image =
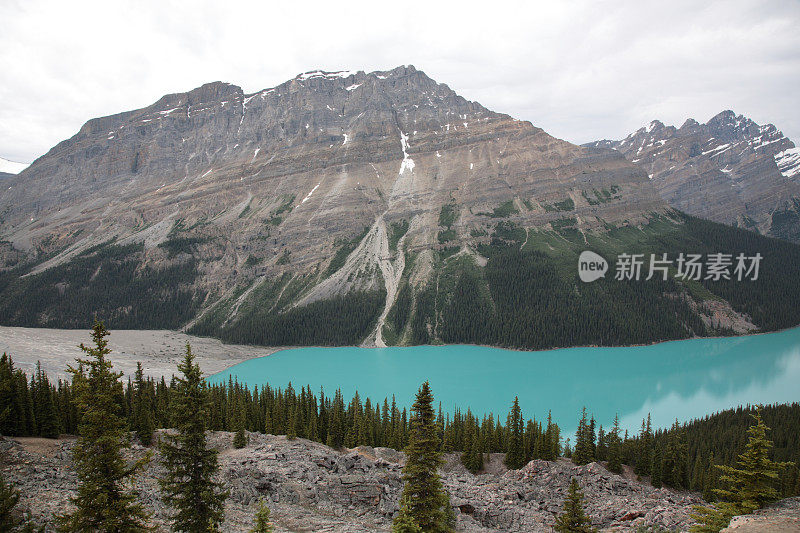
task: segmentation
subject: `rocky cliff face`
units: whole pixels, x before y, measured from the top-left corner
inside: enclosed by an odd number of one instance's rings
[[[466,100],[410,65],[383,72],[308,72],[273,88],[247,95],[238,87],[217,81],[185,93],[168,95],[146,108],[88,121],[76,135],[54,147],[17,176],[6,179],[0,197],[0,267],[36,263],[31,275],[81,259],[105,243],[142,246],[140,264],[158,270],[192,259],[197,267],[196,278],[186,281],[201,298],[201,315],[224,301],[223,323],[253,303],[251,295],[268,280],[285,280],[276,290],[283,295],[289,279],[296,283],[284,299],[292,305],[310,303],[357,290],[386,291],[381,320],[387,315],[403,277],[422,284],[432,277],[435,253],[443,249],[459,250],[481,262],[474,248],[489,239],[499,221],[523,228],[549,228],[554,221],[586,231],[636,224],[668,211],[641,170],[614,152],[581,147],[553,138],[540,129]],[[413,265],[406,265],[406,255],[413,255]]]
[[[723,111],[702,125],[690,118],[679,128],[654,121],[619,141],[597,141],[586,146],[614,149],[645,170],[662,198],[674,208],[704,218],[757,231],[764,234],[800,242],[800,150],[772,124],[760,125],[731,111]]]

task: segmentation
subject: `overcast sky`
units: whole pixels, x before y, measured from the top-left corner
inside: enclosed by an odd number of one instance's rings
[[[162,0],[152,2],[0,0],[0,156],[27,163],[76,132],[87,119],[148,105],[167,93],[182,92],[216,79],[239,85],[248,93],[273,86],[308,70],[384,70],[409,63],[473,101],[540,126],[553,135],[578,143],[603,138],[620,138],[655,118],[679,126],[688,116],[703,122],[723,109],[732,109],[762,123],[771,122],[795,141],[800,141],[800,3],[796,0],[769,1],[727,0],[718,2],[676,1],[551,1],[417,2],[262,1],[247,3],[225,0],[183,2]]]

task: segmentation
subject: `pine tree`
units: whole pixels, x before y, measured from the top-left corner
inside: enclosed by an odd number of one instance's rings
[[[21,518],[16,508],[20,497],[16,489],[10,483],[6,483],[2,473],[0,473],[0,531],[12,533],[25,531],[27,526],[26,521]]]
[[[656,446],[652,454],[652,462],[649,469],[651,478],[651,484],[653,487],[660,488],[663,483],[662,473],[663,471],[663,461],[660,446]]]
[[[297,429],[299,425],[298,416],[298,410],[295,406],[294,408],[290,408],[291,412],[288,422],[287,426],[287,431],[286,435],[287,439],[292,440],[296,439],[298,435]]]
[[[433,397],[427,380],[419,389],[412,407],[411,431],[408,445],[405,450],[406,460],[402,475],[404,483],[399,517],[409,516],[417,526],[427,533],[443,533],[452,531],[446,508],[449,507],[449,498],[443,487],[437,471],[442,462],[434,412],[432,407]]]
[[[423,533],[423,529],[419,526],[410,513],[410,505],[406,498],[402,498],[400,504],[400,508],[394,519],[392,526],[392,533]]]
[[[224,517],[224,503],[228,492],[222,492],[220,484],[212,479],[218,468],[218,451],[206,447],[206,421],[208,417],[208,393],[199,365],[195,363],[191,348],[187,343],[185,357],[177,369],[184,375],[176,380],[171,402],[176,435],[168,435],[160,447],[167,473],[161,484],[165,502],[174,507],[173,529],[180,532],[195,533],[219,531]]]
[[[469,409],[467,415],[467,423],[466,432],[463,449],[461,456],[462,463],[471,473],[476,474],[483,466],[482,444],[479,439],[477,424]]]
[[[769,457],[773,442],[767,438],[766,433],[769,429],[762,420],[760,407],[751,415],[756,422],[747,430],[749,437],[744,453],[739,455],[738,468],[725,465],[715,465],[723,474],[719,481],[728,482],[730,489],[713,489],[724,501],[708,507],[700,506],[695,507],[695,513],[691,516],[698,522],[691,530],[699,533],[716,532],[727,526],[733,516],[740,514],[747,514],[776,500],[779,496],[776,487],[781,469],[792,464],[772,461]]]
[[[40,436],[53,439],[58,438],[60,425],[57,413],[53,399],[53,393],[51,385],[45,373],[43,372],[39,361],[37,361],[35,377],[35,386],[32,387],[32,393],[34,400],[34,406],[38,408],[35,412],[37,423],[37,434]],[[34,383],[33,377],[31,382]]]
[[[244,404],[240,401],[237,410],[235,426],[236,430],[233,441],[234,448],[239,449],[244,448],[248,443],[249,439],[246,433],[245,426],[246,417]]]
[[[687,446],[684,432],[676,419],[671,429],[669,436],[663,459],[662,478],[663,483],[677,489],[685,489],[688,485],[688,459]]]
[[[560,430],[557,424],[553,424],[551,412],[548,411],[547,426],[545,433],[545,444],[541,458],[548,461],[554,461],[558,458],[560,450]]]
[[[580,489],[576,480],[572,478],[569,486],[568,493],[565,499],[563,513],[556,518],[554,530],[560,533],[590,533],[596,531],[592,526],[590,518],[585,513],[583,506],[583,494]]]
[[[133,403],[133,408],[134,430],[138,438],[143,446],[150,446],[152,442],[154,429],[153,413],[150,398],[143,375],[142,363],[138,362],[134,380],[135,387]]]
[[[653,462],[652,452],[653,450],[653,435],[651,423],[651,417],[649,413],[646,422],[643,418],[641,430],[639,435],[638,448],[634,470],[637,475],[641,477],[651,475],[651,469]]]
[[[738,468],[722,465],[718,467],[723,473],[719,480],[732,484],[730,490],[716,490],[722,498],[739,503],[744,509],[753,506],[760,508],[778,499],[779,494],[776,488],[780,470],[794,464],[787,462],[776,462],[770,459],[770,452],[774,443],[765,435],[770,430],[763,421],[760,406],[755,413],[751,415],[755,422],[748,430],[749,439],[743,454],[739,455]]]
[[[130,446],[124,421],[120,416],[116,396],[123,389],[119,379],[123,373],[113,372],[111,362],[105,358],[110,352],[105,338],[109,333],[101,322],[96,322],[92,332],[93,348],[80,344],[80,349],[88,355],[87,359],[77,359],[79,368],[67,368],[73,377],[74,401],[81,415],[78,428],[79,437],[73,449],[73,458],[79,482],[77,495],[71,499],[76,508],[73,512],[58,517],[59,527],[62,531],[77,532],[107,531],[112,532],[131,532],[147,530],[147,516],[141,505],[137,503],[135,495],[126,489],[130,479],[149,459],[149,455],[129,466],[121,455],[122,448]]]
[[[576,434],[576,439],[574,449],[572,453],[572,460],[575,464],[580,465],[588,464],[594,460],[593,445],[593,440],[592,429],[587,421],[586,407],[582,408],[582,414]]]
[[[0,359],[0,435],[20,435],[25,434],[25,419],[20,396],[17,386],[17,381],[12,358],[4,353]]]
[[[620,432],[619,419],[618,414],[615,417],[614,424],[611,431],[607,434],[608,450],[608,463],[607,467],[611,472],[618,473],[622,473],[622,442],[620,438]]]
[[[254,526],[250,531],[250,533],[272,533],[274,530],[274,526],[271,521],[271,513],[269,508],[263,500],[259,500],[259,506],[255,515],[254,522]]]
[[[508,468],[514,470],[522,468],[525,464],[525,457],[523,435],[523,419],[519,402],[518,397],[515,397],[508,419],[508,443],[506,451],[505,463]]]
[[[689,528],[692,533],[717,533],[728,526],[732,517],[740,513],[737,506],[730,502],[721,502],[715,505],[707,507],[701,506],[696,506],[690,516],[697,522]]]

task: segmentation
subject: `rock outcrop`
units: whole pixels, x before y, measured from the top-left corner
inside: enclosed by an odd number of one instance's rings
[[[209,442],[220,450],[221,478],[231,492],[226,507],[225,531],[247,531],[259,499],[264,499],[270,507],[279,531],[333,531],[342,532],[389,531],[402,489],[401,472],[404,455],[393,450],[365,448],[339,452],[320,444],[300,439],[289,441],[281,436],[250,434],[250,445],[240,450],[232,449],[232,433],[212,433]],[[472,475],[451,455],[441,473],[458,520],[458,531],[493,532],[527,532],[550,531],[555,516],[561,512],[563,499],[571,478],[577,478],[586,496],[586,508],[596,526],[604,530],[625,531],[651,525],[682,531],[689,528],[691,506],[702,502],[697,496],[653,487],[609,472],[598,463],[578,467],[565,459],[555,462],[533,461],[520,470],[510,472],[500,468],[489,474]],[[22,508],[29,509],[38,524],[49,524],[53,514],[64,510],[77,485],[70,454],[73,440],[20,439],[21,443],[4,437],[0,442],[0,466],[5,476],[20,489]],[[134,483],[142,501],[153,514],[153,523],[164,531],[169,516],[159,495],[157,480],[162,473],[157,452],[152,462]],[[130,456],[141,456],[145,449],[135,446],[130,452]],[[492,461],[501,464],[499,453]]]
[[[696,216],[757,231],[763,234],[800,242],[800,149],[772,124],[761,125],[732,111],[723,111],[703,125],[689,118],[679,129],[656,120],[618,141],[603,140],[585,145],[616,150],[645,170],[661,196],[672,207]]]

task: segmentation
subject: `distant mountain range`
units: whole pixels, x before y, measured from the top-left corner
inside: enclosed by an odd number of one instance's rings
[[[748,118],[730,111],[723,111],[702,125],[690,118],[679,128],[665,125],[657,120],[618,141],[601,140],[585,146],[610,148],[620,152],[629,160],[645,169],[658,193],[669,205],[684,212],[711,220],[750,229],[763,234],[800,242],[800,150],[772,124],[759,125]]]
[[[146,108],[92,120],[17,175],[6,178],[0,194],[0,318],[1,324],[84,327],[97,315],[114,327],[180,328],[233,341],[275,345],[320,344],[405,344],[461,342],[527,347],[648,342],[659,339],[783,327],[796,324],[800,278],[777,263],[800,260],[799,247],[688,217],[666,203],[643,168],[612,149],[577,146],[555,138],[534,126],[468,101],[412,66],[377,72],[306,72],[278,86],[247,95],[235,85],[214,82],[185,93],[168,95]],[[588,286],[577,281],[577,254],[587,247],[608,255],[635,250],[773,252],[758,283],[743,292],[728,282],[660,282],[625,284],[606,278]],[[798,288],[775,295],[777,285]]]

